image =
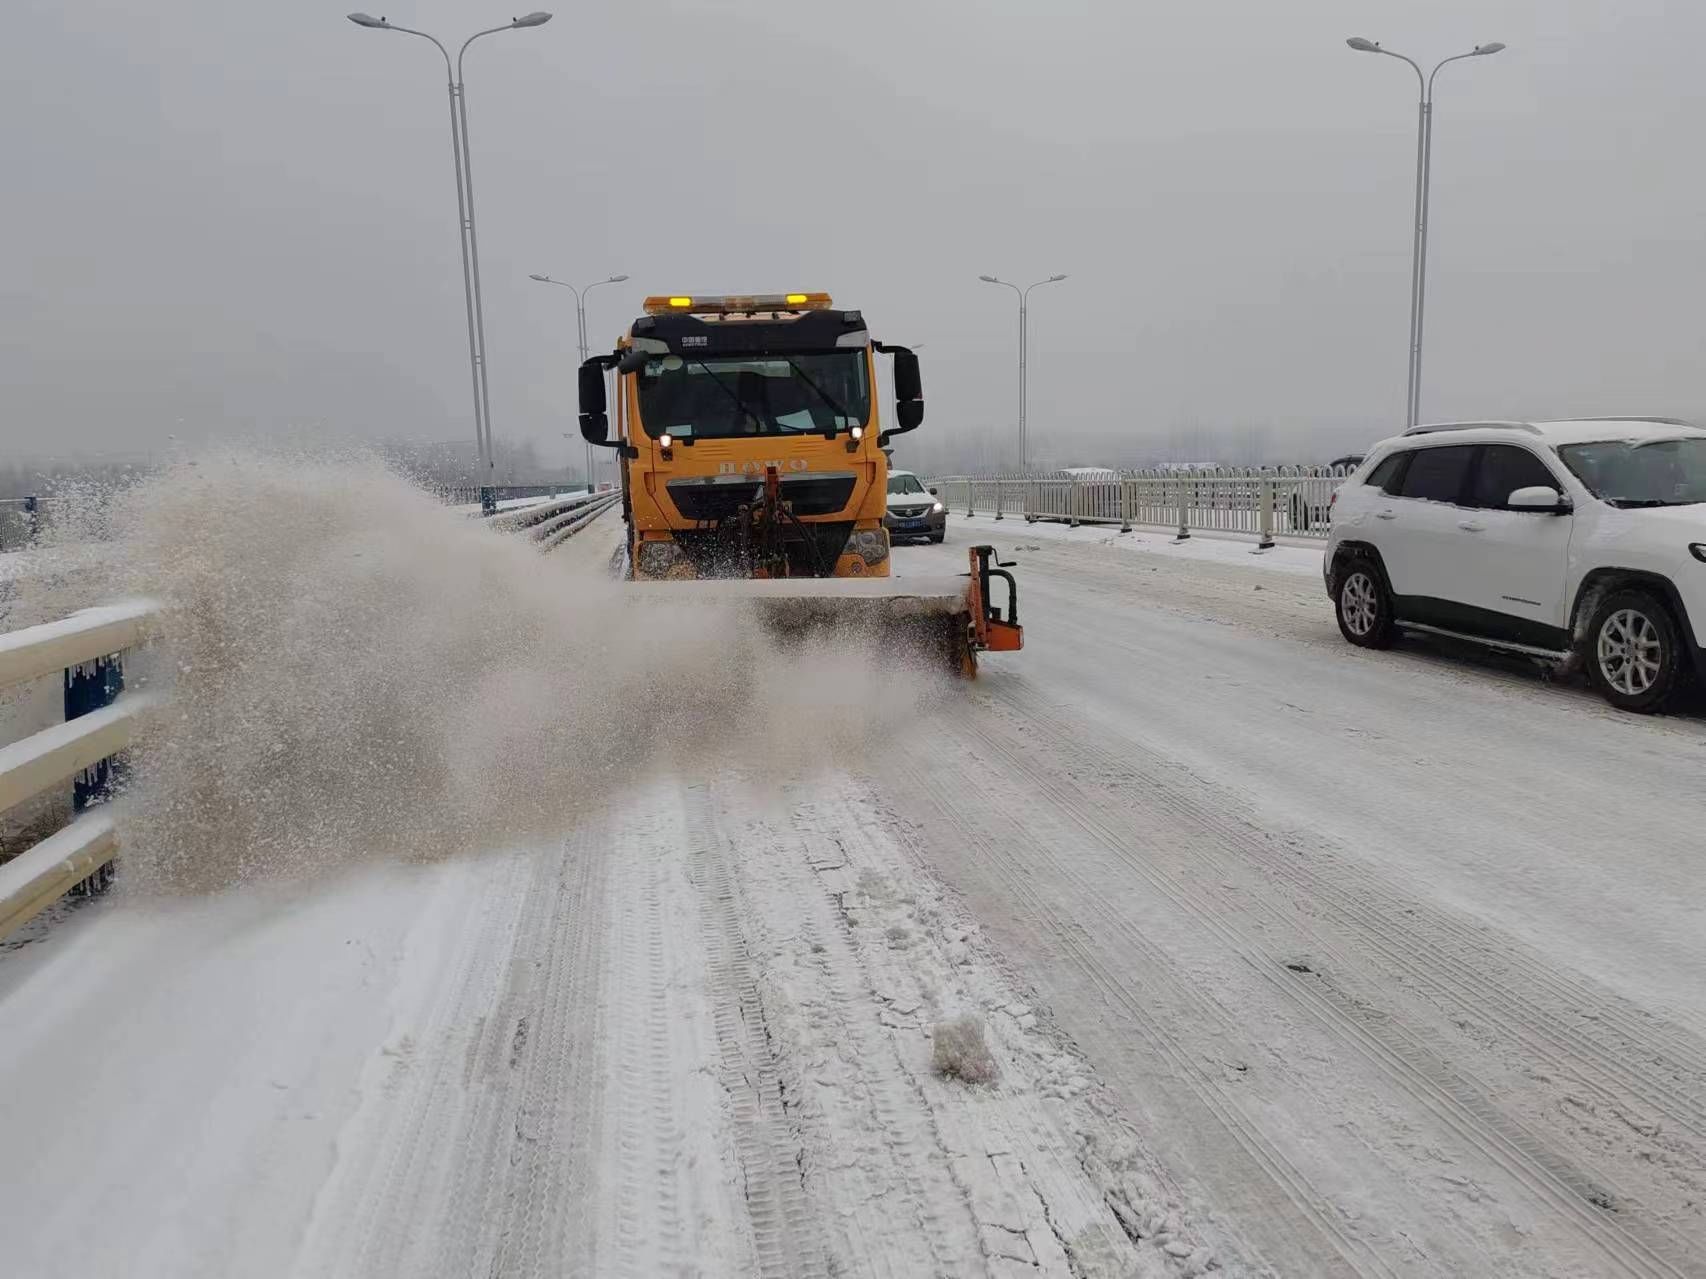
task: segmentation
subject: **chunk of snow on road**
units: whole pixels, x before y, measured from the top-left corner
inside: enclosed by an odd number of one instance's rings
[[[932,1065],[937,1074],[972,1084],[993,1084],[998,1076],[997,1066],[986,1042],[981,1019],[969,1014],[935,1024],[933,1031]]]

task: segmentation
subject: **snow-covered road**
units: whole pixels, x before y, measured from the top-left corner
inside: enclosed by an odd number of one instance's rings
[[[1069,542],[956,515],[947,546],[897,550],[901,572],[953,571],[974,536],[1018,552],[1027,643],[844,768],[805,780],[684,774],[612,798],[562,843],[419,867],[370,867],[316,893],[262,887],[167,905],[117,898],[83,909],[0,962],[0,1232],[8,1267],[33,1275],[1182,1275],[1698,1275],[1706,1273],[1706,849],[1699,798],[1706,724],[1623,717],[1511,665],[1410,650],[1368,655],[1342,644],[1318,579],[1252,562]],[[976,1087],[932,1070],[938,1025],[964,1015],[982,1024],[998,1079]],[[591,567],[607,542],[570,545]]]
[[[1055,542],[987,521],[957,521],[956,533],[1019,546],[1028,649],[943,714],[933,740],[883,776],[886,796],[920,821],[932,869],[968,903],[1120,1098],[1157,1156],[1188,1188],[1195,1219],[1222,1257],[1291,1273],[1590,1274],[1706,1274],[1706,844],[1698,788],[1706,735],[1699,719],[1641,720],[1613,713],[1586,691],[1549,687],[1524,668],[1411,649],[1368,655],[1341,641],[1317,578]]]

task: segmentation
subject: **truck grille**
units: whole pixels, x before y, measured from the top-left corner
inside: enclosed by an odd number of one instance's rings
[[[733,517],[741,505],[756,505],[761,499],[763,477],[719,477],[708,480],[673,479],[666,484],[668,495],[684,519],[700,523],[719,523]],[[842,512],[852,497],[857,477],[851,473],[807,474],[781,477],[780,494],[798,516],[821,516]]]

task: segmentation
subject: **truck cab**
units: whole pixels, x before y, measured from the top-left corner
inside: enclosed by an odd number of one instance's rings
[[[893,435],[918,427],[924,407],[916,357],[909,349],[873,342],[860,311],[837,309],[824,292],[718,297],[653,296],[610,354],[587,360],[580,373],[582,435],[590,442],[619,451],[632,579],[760,577],[886,577],[889,573],[889,541],[884,525],[888,465],[883,447]],[[885,427],[879,415],[875,356],[881,352],[894,359],[895,422]],[[614,423],[605,381],[614,372]]]

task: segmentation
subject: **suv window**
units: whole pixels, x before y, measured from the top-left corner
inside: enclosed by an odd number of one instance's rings
[[[1426,448],[1415,450],[1403,478],[1399,495],[1403,497],[1461,504],[1471,462],[1476,451],[1476,445]]]
[[[1471,501],[1474,506],[1495,509],[1506,509],[1510,494],[1521,488],[1540,486],[1560,489],[1559,481],[1538,456],[1523,448],[1510,445],[1487,445],[1483,450],[1472,489]]]
[[[1379,489],[1389,494],[1394,494],[1397,490],[1402,468],[1406,460],[1410,455],[1408,451],[1402,451],[1393,454],[1381,462],[1369,476],[1365,482],[1367,486]]]

